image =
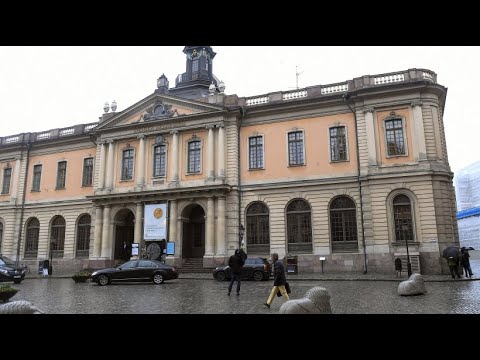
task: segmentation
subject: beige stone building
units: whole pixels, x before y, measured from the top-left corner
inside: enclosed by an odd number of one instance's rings
[[[447,154],[443,122],[443,113],[447,89],[437,83],[435,72],[424,69],[411,69],[385,74],[363,76],[331,85],[320,85],[293,91],[282,91],[246,98],[225,94],[225,86],[212,73],[215,54],[210,46],[188,46],[183,49],[186,56],[186,72],[178,76],[172,88],[164,74],[157,81],[157,89],[151,94],[121,111],[107,104],[99,121],[59,129],[0,137],[0,252],[36,267],[39,261],[52,258],[56,273],[66,273],[83,268],[104,267],[130,256],[132,243],[140,244],[148,257],[156,258],[164,245],[163,239],[145,240],[144,230],[145,204],[166,204],[166,241],[175,244],[175,254],[167,257],[167,261],[185,269],[198,266],[209,267],[224,263],[237,247],[244,246],[250,257],[265,256],[274,251],[297,260],[299,272],[318,271],[338,271],[393,273],[395,256],[406,261],[407,245],[413,269],[426,274],[439,273],[447,267],[440,254],[447,245],[458,244],[455,197]]]

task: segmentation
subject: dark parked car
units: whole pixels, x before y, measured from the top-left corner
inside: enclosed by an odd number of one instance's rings
[[[0,282],[12,281],[17,284],[24,280],[25,276],[27,272],[26,268],[25,268],[19,264],[19,266],[15,266],[15,263],[9,258],[5,256],[0,255]]]
[[[91,281],[96,282],[102,286],[108,285],[113,281],[152,281],[156,284],[162,284],[165,280],[178,279],[178,273],[176,268],[158,261],[144,259],[146,260],[136,260],[130,261],[116,267],[94,271],[91,276]]]
[[[241,279],[252,279],[256,281],[268,280],[271,274],[271,266],[267,260],[268,259],[257,257],[259,258],[247,258],[243,267],[241,275]],[[214,278],[220,281],[227,280],[231,280],[231,270],[229,266],[221,266],[216,268],[213,273]]]

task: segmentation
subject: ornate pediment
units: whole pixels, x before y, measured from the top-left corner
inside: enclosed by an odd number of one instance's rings
[[[145,111],[145,112],[142,116],[142,120],[146,122],[149,121],[158,120],[164,118],[169,118],[173,116],[176,111],[171,110],[172,106],[173,105],[166,104],[160,99],[158,99],[153,106],[152,106]]]

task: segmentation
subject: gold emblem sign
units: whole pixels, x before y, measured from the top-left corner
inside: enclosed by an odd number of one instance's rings
[[[163,215],[163,210],[160,208],[156,208],[154,211],[154,217],[157,219],[161,218]]]

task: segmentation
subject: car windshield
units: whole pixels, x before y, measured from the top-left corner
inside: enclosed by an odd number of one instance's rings
[[[0,258],[0,265],[14,265],[14,262],[10,259],[7,257],[3,256],[1,257]]]

